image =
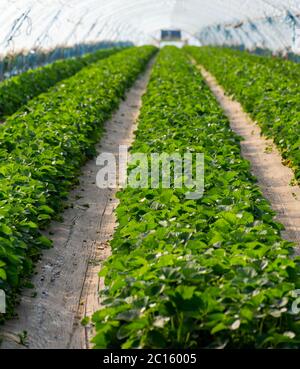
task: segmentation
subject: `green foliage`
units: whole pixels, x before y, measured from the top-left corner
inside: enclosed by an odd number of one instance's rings
[[[129,187],[118,193],[120,201],[117,211],[119,225],[111,242],[112,254],[99,274],[105,278],[105,288],[102,294],[103,309],[95,313],[92,318],[97,332],[93,340],[96,348],[235,348],[298,347],[300,339],[300,319],[289,312],[294,299],[292,291],[299,288],[299,258],[291,258],[293,245],[280,237],[282,226],[273,220],[274,214],[258,188],[250,172],[249,163],[241,157],[239,139],[231,130],[227,119],[199,73],[182,51],[168,46],[161,51],[153,70],[147,91],[144,96],[136,139],[132,147],[132,152],[205,152],[205,192],[203,198],[196,200],[186,200],[183,189],[133,189]]]
[[[5,117],[13,114],[22,106],[26,104],[29,100],[43,92],[60,81],[70,77],[86,66],[99,60],[107,57],[119,51],[119,49],[108,49],[106,50],[100,50],[94,53],[88,54],[82,57],[56,61],[48,65],[32,70],[27,71],[19,75],[6,80],[0,83],[0,119],[4,119]]]
[[[0,126],[0,289],[5,290],[9,298],[8,303],[12,305],[14,294],[25,282],[32,269],[32,264],[38,257],[41,249],[51,247],[51,242],[39,232],[63,207],[62,201],[76,180],[80,167],[84,161],[95,153],[94,146],[101,136],[103,129],[103,123],[117,106],[120,100],[145,66],[155,49],[149,45],[141,48],[130,48],[83,69],[74,76],[55,86],[47,92],[30,101],[25,109],[8,118],[5,124]]]
[[[227,92],[240,102],[244,108],[254,120],[258,122],[264,135],[273,139],[276,144],[279,148],[288,165],[294,169],[296,179],[300,182],[300,106],[299,102],[300,86],[300,69],[299,64],[277,58],[272,58],[256,56],[245,52],[236,51],[229,49],[206,47],[187,47],[186,49],[195,59],[206,67],[214,75]]]

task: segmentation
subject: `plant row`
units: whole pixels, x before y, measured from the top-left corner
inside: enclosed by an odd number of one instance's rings
[[[52,218],[62,209],[63,201],[74,183],[84,161],[95,153],[94,145],[99,139],[103,130],[103,123],[117,106],[126,91],[145,67],[155,48],[148,46],[128,49],[83,69],[72,77],[29,102],[25,109],[8,118],[5,125],[0,126],[0,288],[8,293],[9,301],[13,301],[13,294],[23,285],[26,278],[32,271],[33,263],[39,255],[42,248],[51,246],[51,242],[44,236],[40,234],[39,229],[45,227]]]
[[[294,169],[296,179],[300,182],[300,107],[299,103],[300,85],[300,69],[298,64],[276,58],[261,57],[242,52],[227,49],[207,47],[200,48],[194,47],[188,47],[187,50],[193,57],[213,74],[228,93],[232,95],[241,103],[245,110],[259,124],[262,129],[263,134],[270,138],[272,138],[281,151],[286,163]]]
[[[86,66],[99,60],[107,57],[120,50],[118,49],[108,49],[104,50],[100,50],[94,53],[88,54],[82,57],[68,59],[56,61],[43,67],[27,71],[19,75],[6,80],[0,83],[0,119],[4,119],[5,117],[13,114],[22,106],[26,104],[32,98],[47,90],[58,82],[62,80],[70,77]]]
[[[187,201],[184,188],[132,188],[128,186],[118,194],[120,204],[117,209],[118,226],[111,243],[112,255],[105,263],[100,273],[105,279],[105,287],[101,295],[103,308],[95,313],[92,319],[96,329],[94,340],[95,348],[178,348],[298,347],[300,340],[300,320],[291,313],[294,290],[300,287],[299,272],[299,258],[292,259],[293,245],[280,237],[282,226],[273,220],[274,214],[268,202],[264,199],[251,174],[249,163],[241,157],[239,139],[231,130],[227,119],[197,70],[181,50],[168,46],[161,51],[154,66],[149,84],[143,100],[137,133],[131,152],[154,153],[178,153],[183,155],[186,151],[205,154],[205,190],[202,198]],[[133,161],[128,168],[129,174],[137,166]]]

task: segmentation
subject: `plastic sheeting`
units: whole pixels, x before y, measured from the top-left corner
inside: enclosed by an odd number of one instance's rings
[[[249,47],[262,46],[267,48],[278,49],[291,48],[294,29],[300,25],[300,0],[294,0],[120,0],[0,0],[0,53],[5,54],[22,50],[54,48],[59,45],[64,47],[82,43],[105,41],[131,41],[137,44],[156,43],[160,29],[182,29],[190,37],[195,36],[200,39],[203,44],[245,44]]]

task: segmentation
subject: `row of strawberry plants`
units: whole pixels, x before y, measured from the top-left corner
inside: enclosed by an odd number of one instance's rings
[[[118,226],[111,243],[112,255],[105,263],[100,273],[105,279],[105,287],[102,293],[103,308],[94,314],[92,320],[96,330],[94,340],[95,348],[170,348],[239,347],[297,347],[300,342],[300,320],[290,313],[294,290],[300,287],[299,271],[299,258],[291,258],[293,245],[280,237],[282,226],[273,220],[274,214],[267,201],[263,197],[250,172],[250,164],[241,157],[239,139],[231,130],[227,119],[197,70],[182,51],[169,46],[161,51],[155,64],[142,106],[136,138],[131,152],[155,153],[183,153],[187,151],[205,153],[205,189],[203,197],[197,200],[187,200],[183,189],[126,188],[118,194],[120,204],[117,209]],[[135,167],[129,165],[129,172]]]
[[[88,54],[82,57],[56,61],[48,65],[32,70],[27,71],[19,75],[1,82],[0,87],[0,119],[4,119],[5,117],[13,114],[22,106],[34,97],[45,91],[58,82],[62,80],[70,77],[86,66],[101,59],[105,58],[120,50],[118,49],[107,49],[105,50],[100,50],[94,53]]]
[[[251,56],[252,60],[260,64],[265,64],[270,66],[274,70],[285,75],[288,75],[295,78],[300,76],[300,64],[295,62],[291,60],[285,59],[279,55],[275,56],[267,55],[260,55],[252,53],[245,51],[235,50],[229,47],[218,48],[224,53],[227,53],[228,55],[245,56]]]
[[[299,65],[289,61],[260,57],[244,52],[240,52],[228,49],[208,47],[199,48],[195,47],[188,47],[187,50],[194,58],[214,75],[227,92],[235,97],[255,121],[261,126],[263,134],[270,138],[272,138],[281,151],[286,163],[294,169],[296,179],[300,182],[300,127],[299,123],[300,115],[299,97],[300,91],[300,70]]]
[[[0,126],[0,288],[6,292],[12,305],[14,294],[24,282],[32,270],[33,263],[39,255],[42,248],[51,246],[51,242],[39,232],[62,208],[62,201],[76,180],[80,167],[87,158],[94,154],[94,145],[100,138],[103,128],[103,123],[108,117],[142,70],[155,50],[151,45],[143,47],[127,49],[83,69],[72,77],[29,102],[25,109],[16,113],[7,119],[6,124]]]

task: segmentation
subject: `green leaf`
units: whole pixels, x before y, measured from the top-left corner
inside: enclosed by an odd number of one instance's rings
[[[219,323],[211,330],[211,334],[215,334],[223,330],[227,330],[229,328],[223,323]]]
[[[1,268],[0,269],[0,279],[5,280],[3,281],[7,280],[7,275],[5,270]]]
[[[50,240],[46,237],[42,235],[43,236],[38,237],[38,239],[37,239],[40,244],[44,247],[47,248],[51,248],[52,246],[52,241]]]

